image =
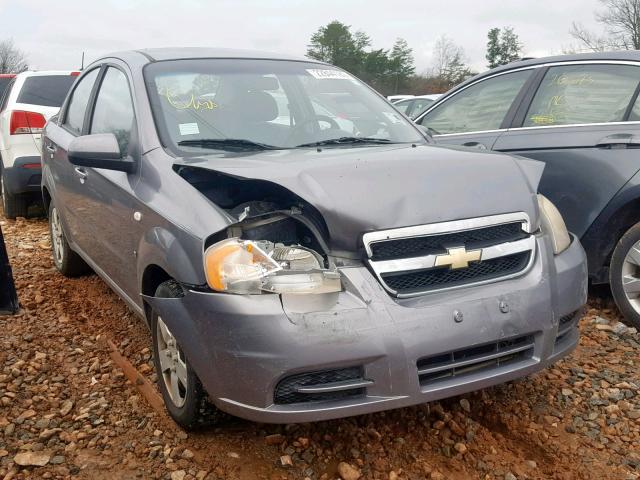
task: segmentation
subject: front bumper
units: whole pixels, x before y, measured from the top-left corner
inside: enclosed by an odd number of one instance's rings
[[[547,237],[537,236],[538,247],[533,267],[519,278],[401,300],[390,297],[365,266],[342,269],[344,291],[338,294],[297,296],[277,295],[243,296],[189,291],[180,299],[147,298],[175,335],[215,404],[228,413],[255,421],[278,423],[315,421],[367,413],[417,404],[457,395],[528,375],[549,365],[573,350],[578,342],[577,318],[586,301],[587,275],[585,254],[577,239],[559,256],[551,256]],[[274,402],[274,391],[281,380],[305,373],[348,368],[359,367],[367,383],[358,395],[303,403],[279,404]],[[435,381],[420,376],[418,370],[425,357],[466,351],[473,347],[507,344],[515,338],[525,338],[532,343],[527,353],[508,362],[488,364],[488,368],[473,369]],[[454,311],[462,312],[464,321],[454,322]],[[560,322],[561,318],[572,318],[569,323]]]
[[[33,192],[40,192],[42,175],[41,160],[38,156],[17,157],[12,166],[3,168],[4,181],[4,185],[8,192],[14,195]]]

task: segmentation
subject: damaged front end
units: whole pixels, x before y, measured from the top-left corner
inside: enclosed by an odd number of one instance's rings
[[[240,180],[226,175],[191,167],[179,167],[177,172],[220,208],[224,208],[237,222],[207,239],[204,246],[204,267],[208,286],[215,291],[238,294],[276,293],[281,294],[313,294],[339,292],[341,288],[340,276],[326,240],[327,230],[321,215],[311,205],[279,185],[259,180]]]

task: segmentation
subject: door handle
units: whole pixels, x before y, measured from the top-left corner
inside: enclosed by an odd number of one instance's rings
[[[46,150],[50,152],[51,153],[55,153],[57,149],[57,148],[55,145],[51,144],[46,144],[45,146]]]
[[[85,169],[80,167],[75,167],[74,169],[75,173],[79,178],[81,183],[84,184],[85,181],[88,175]]]
[[[479,142],[471,141],[472,142],[467,142],[462,144],[462,146],[480,149],[481,150],[486,150],[487,148],[485,145]]]

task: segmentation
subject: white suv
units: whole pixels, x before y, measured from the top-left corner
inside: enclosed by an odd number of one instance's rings
[[[48,119],[57,113],[66,95],[79,73],[72,71],[41,71],[39,72],[24,72],[16,75],[4,92],[0,108],[0,173],[3,205],[5,216],[12,219],[21,216],[26,216],[29,205],[35,200],[40,201],[41,163],[41,132]]]

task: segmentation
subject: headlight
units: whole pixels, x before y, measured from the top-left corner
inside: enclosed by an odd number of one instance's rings
[[[310,249],[302,247],[290,247],[266,241],[252,241],[233,238],[221,241],[209,247],[205,252],[205,269],[207,281],[210,287],[216,291],[240,294],[259,294],[264,292],[283,293],[324,293],[341,291],[340,276],[338,272],[322,268],[320,255]]]
[[[541,194],[538,194],[538,202],[541,215],[541,226],[544,232],[549,234],[552,240],[555,255],[559,254],[568,248],[571,242],[571,239],[563,219],[559,211],[554,204]]]

